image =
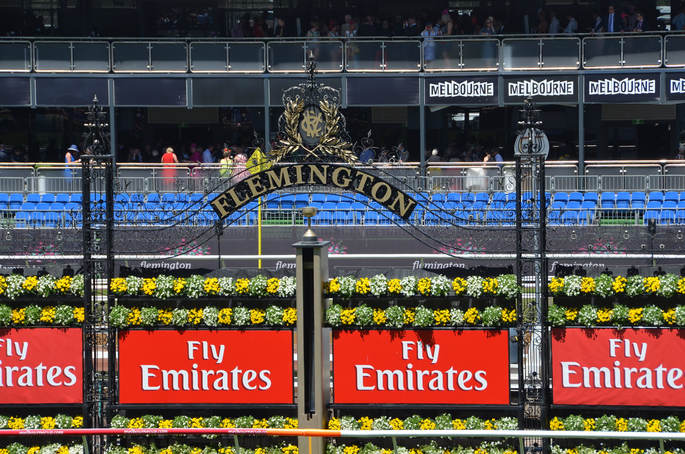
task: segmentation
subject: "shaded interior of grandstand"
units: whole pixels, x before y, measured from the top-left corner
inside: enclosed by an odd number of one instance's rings
[[[314,206],[318,211],[312,222],[316,225],[387,225],[407,222],[420,225],[492,225],[513,226],[516,220],[516,195],[512,192],[422,192],[409,194],[419,202],[409,220],[405,221],[374,201],[355,193],[304,193],[271,193],[262,198],[262,219],[265,225],[287,225],[304,223],[300,209],[306,206]],[[660,224],[685,224],[685,191],[655,191],[651,192],[563,192],[547,193],[547,217],[549,225],[647,224],[651,219]],[[209,203],[218,193],[148,193],[116,194],[114,202],[114,218],[119,225],[194,225],[207,226],[215,224],[219,219]],[[0,208],[5,222],[12,222],[19,228],[82,227],[81,194],[51,193],[0,193]],[[230,225],[249,226],[257,224],[258,202],[253,200],[227,218],[226,223]],[[533,211],[533,194],[525,191],[522,204],[523,222],[530,221]],[[92,203],[102,203],[99,195],[92,195]]]

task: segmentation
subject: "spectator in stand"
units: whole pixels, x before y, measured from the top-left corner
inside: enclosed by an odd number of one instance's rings
[[[676,15],[673,19],[671,23],[672,30],[677,31],[681,31],[685,29],[685,5],[681,7],[679,14]]]
[[[80,162],[80,159],[77,159],[79,151],[77,145],[73,144],[66,150],[65,156],[65,161],[66,167],[65,165],[64,175],[66,180],[71,181],[72,174],[71,165],[75,163]]]
[[[549,22],[546,14],[544,10],[540,9],[537,15],[537,27],[536,32],[539,34],[547,34],[549,31]]]
[[[591,28],[591,32],[594,33],[601,33],[603,30],[603,26],[602,19],[599,14],[595,11],[594,13],[593,11],[593,23]]]
[[[435,43],[433,37],[439,36],[439,29],[428,22],[420,35],[424,38],[423,42],[424,52],[424,61],[429,62],[435,60]]]
[[[439,32],[440,30],[440,35],[453,35],[455,30],[454,22],[453,22],[452,18],[447,10],[443,10],[441,14]]]
[[[142,163],[143,161],[143,157],[140,148],[134,147],[129,149],[128,163],[129,162],[138,163]]]
[[[331,23],[329,27],[328,36],[329,37],[340,37],[340,30],[339,26],[335,23]]]
[[[161,162],[168,165],[164,167],[167,167],[171,164],[177,164],[179,161],[172,147],[167,147],[165,153],[161,158]]]
[[[224,178],[230,179],[232,175],[233,169],[233,160],[231,156],[231,150],[228,148],[224,148],[223,153],[223,157],[220,161],[220,176]]]
[[[391,27],[389,20],[385,19],[381,22],[380,32],[379,30],[379,36],[384,36],[388,37],[393,36],[393,30]]]
[[[309,38],[316,38],[320,37],[319,25],[317,21],[312,21],[310,27],[311,28],[307,31],[306,36]]]
[[[578,32],[578,25],[577,21],[574,16],[568,14],[567,19],[568,21],[566,26],[563,31],[563,33],[568,34],[574,34]]]
[[[287,36],[286,31],[285,22],[283,18],[278,17],[275,22],[274,28],[273,31],[273,36],[276,37],[283,37]]]
[[[234,184],[239,182],[248,177],[250,174],[246,169],[247,156],[242,152],[242,149],[238,149],[238,151],[233,161],[234,164],[233,179],[232,183]]]
[[[640,11],[637,11],[636,14],[635,25],[632,31],[635,32],[643,32],[646,30],[646,26],[643,15]]]
[[[0,144],[0,162],[9,162],[10,158],[9,159],[9,154],[6,149],[5,151],[5,146],[4,144]]]
[[[252,36],[255,37],[260,38],[265,37],[265,35],[262,18],[258,17],[257,20],[251,20],[252,30]]]
[[[436,148],[434,148],[431,153],[431,155],[427,160],[427,162],[440,162],[441,160],[440,155],[439,157],[438,149]]]
[[[346,14],[344,17],[344,22],[341,26],[341,32],[343,36],[347,36],[348,37],[350,36],[350,32],[352,28],[351,26],[352,22],[352,18],[350,14]]]
[[[552,11],[550,15],[549,29],[549,33],[552,34],[559,34],[561,30],[560,22],[557,16],[555,11]]]
[[[489,16],[485,21],[484,25],[480,32],[481,35],[495,35],[496,33],[494,26],[494,20],[492,16]]]
[[[193,142],[190,146],[190,156],[189,158],[190,162],[196,163],[200,163],[202,160],[202,155],[200,151],[201,147],[199,147],[194,143]]]
[[[403,143],[400,143],[397,147],[397,155],[400,163],[408,162],[410,157],[409,152],[405,147]]]
[[[622,19],[620,15],[616,13],[614,6],[610,5],[608,8],[608,14],[603,22],[604,26],[602,31],[609,33],[615,33],[622,32],[624,28],[624,24]]]
[[[202,155],[202,162],[207,164],[208,163],[213,163],[215,162],[214,158],[213,153],[214,146],[210,144],[207,147],[203,152]]]
[[[404,35],[407,36],[415,36],[419,35],[418,26],[415,17],[411,16],[410,16],[407,21],[407,25],[404,30]]]
[[[357,34],[359,36],[364,36],[369,37],[378,36],[378,32],[374,23],[372,16],[366,16],[363,23],[359,27]]]

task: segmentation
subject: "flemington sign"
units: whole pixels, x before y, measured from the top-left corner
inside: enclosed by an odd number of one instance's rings
[[[277,165],[250,177],[234,185],[214,199],[211,204],[218,216],[223,219],[249,202],[271,192],[292,187],[306,185],[324,185],[334,187],[344,191],[352,191],[362,194],[384,206],[389,210],[405,220],[409,218],[416,206],[417,202],[407,194],[378,177],[360,169],[341,164],[325,163],[305,163],[299,164]]]

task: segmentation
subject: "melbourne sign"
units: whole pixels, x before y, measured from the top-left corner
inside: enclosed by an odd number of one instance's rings
[[[22,329],[0,329],[0,404],[82,404],[82,363],[83,359],[82,340],[82,330],[77,328],[62,329],[58,328],[27,328]]]
[[[626,102],[657,101],[660,97],[660,82],[658,74],[636,73],[634,74],[622,74],[618,77],[594,74],[587,74],[585,77],[585,102]]]
[[[461,105],[466,104],[497,104],[498,98],[498,84],[497,77],[464,78],[454,77],[434,77],[426,79],[426,104],[446,105],[455,104]]]
[[[666,73],[666,99],[670,101],[676,101],[685,100],[685,73],[679,72],[677,73]]]
[[[523,99],[531,97],[538,103],[569,102],[573,103],[577,102],[577,77],[573,76],[551,76],[513,76],[504,78],[504,100],[508,103],[521,103]]]
[[[194,330],[181,332],[161,330],[143,331],[119,332],[119,401],[123,404],[158,403],[293,404],[293,347],[292,330],[227,331]]]
[[[509,405],[509,393],[508,334],[506,330],[443,330],[361,331],[335,330],[333,336],[334,402],[340,404],[496,404]]]
[[[409,218],[416,206],[416,201],[405,193],[376,176],[358,169],[344,165],[336,164],[291,164],[289,165],[277,165],[243,180],[215,198],[211,204],[218,216],[223,219],[250,201],[270,192],[295,186],[306,185],[323,185],[335,187],[345,191],[354,191],[362,194],[384,206],[389,210],[405,220]]]
[[[552,332],[553,385],[553,402],[560,405],[616,405],[639,406],[685,406],[685,329],[607,329],[555,328]]]

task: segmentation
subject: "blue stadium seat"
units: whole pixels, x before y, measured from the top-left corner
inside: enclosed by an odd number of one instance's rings
[[[651,219],[659,220],[658,219],[660,214],[660,210],[648,210],[644,213],[643,220],[644,224],[648,224],[646,223]]]
[[[584,201],[593,201],[596,203],[599,199],[599,195],[595,192],[586,192],[584,195]]]
[[[680,194],[678,192],[672,191],[668,191],[664,193],[664,201],[671,201],[678,202],[680,198]]]
[[[581,208],[581,201],[573,200],[575,201],[569,201],[566,206],[566,209],[569,210],[577,210]]]
[[[295,202],[295,195],[293,194],[283,194],[280,199],[280,206],[282,209],[289,210],[293,209]]]
[[[294,206],[296,209],[300,209],[305,207],[309,205],[309,194],[307,193],[298,193],[295,195]],[[352,202],[353,198],[353,195],[349,194],[350,198],[346,199]]]
[[[46,193],[41,195],[40,202],[45,203],[53,203],[55,200],[55,195],[51,193]]]
[[[30,215],[28,212],[20,211],[16,213],[15,220],[15,226],[19,228],[24,228],[28,227],[29,219],[30,219]]]
[[[487,193],[484,192],[480,192],[475,194],[475,200],[476,202],[480,202],[489,203],[490,197],[491,196]]]
[[[455,192],[451,192],[447,194],[447,201],[454,202],[461,202],[461,193]]]
[[[675,223],[676,215],[676,211],[671,209],[665,209],[661,211],[659,218],[659,223],[662,224],[673,224]]]
[[[570,211],[566,211],[562,214],[561,219],[562,224],[569,225],[573,225],[578,223],[578,211],[572,210]]]
[[[649,201],[646,206],[647,210],[660,210],[662,207],[662,201],[660,200],[649,200]]]
[[[684,201],[685,199],[685,191],[681,191],[683,192],[680,192],[680,196],[679,200]]]
[[[325,202],[332,202],[337,203],[341,201],[340,195],[336,194],[326,194]]]
[[[80,193],[72,193],[70,196],[70,202],[75,203],[82,203],[82,194]]]
[[[189,196],[188,194],[184,192],[181,192],[176,194],[176,200],[177,202],[181,202],[188,203],[189,201]]]
[[[326,201],[326,195],[321,193],[314,193],[316,194],[312,194],[311,199],[312,202],[323,203]]]
[[[475,194],[473,193],[462,193],[461,199],[462,203],[466,203],[471,204],[475,202]]]
[[[446,195],[443,193],[434,193],[432,197],[432,201],[435,202],[444,203],[446,200]]]
[[[586,200],[582,202],[581,207],[583,209],[590,210],[594,210],[596,207],[596,201],[588,200]]]
[[[672,200],[664,200],[664,202],[662,204],[662,209],[670,209],[672,210],[677,208],[678,201]]]
[[[556,192],[554,195],[553,200],[555,201],[564,202],[564,203],[568,202],[569,198],[569,197],[568,193],[564,192]]]
[[[582,202],[584,198],[583,193],[579,192],[576,191],[569,194],[569,202],[574,201]]]
[[[685,224],[685,209],[679,209],[677,212],[676,222],[679,224]]]
[[[50,211],[57,212],[63,212],[65,208],[65,204],[57,202],[50,204]]]
[[[166,204],[173,203],[176,201],[176,195],[173,193],[163,193],[161,197],[161,202]]]
[[[198,204],[203,201],[204,197],[202,193],[192,193],[190,196],[189,201],[194,204]]]
[[[36,193],[29,193],[26,198],[26,202],[34,203],[36,204],[40,202],[40,194]]]

